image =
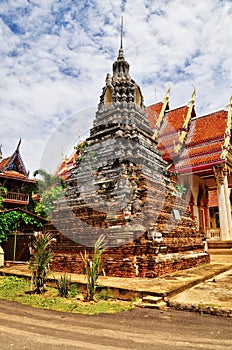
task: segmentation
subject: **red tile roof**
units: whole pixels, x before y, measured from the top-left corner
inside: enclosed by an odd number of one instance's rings
[[[150,124],[151,129],[154,129],[155,126],[163,105],[163,102],[158,102],[154,104],[147,107],[145,110],[148,115],[148,120]]]
[[[182,128],[188,112],[189,107],[187,106],[183,106],[166,112],[158,135],[158,149],[160,149],[163,153],[164,159],[168,161],[171,161],[172,157],[176,155],[174,151],[174,146],[178,143],[179,137],[179,132],[180,132]]]
[[[186,144],[202,143],[206,141],[206,140],[210,140],[215,139],[219,137],[224,137],[224,133],[225,133],[228,114],[228,112],[226,111],[222,110],[207,115],[202,117],[196,118],[192,120],[191,127],[188,134],[188,139],[186,140]]]
[[[31,179],[29,179],[28,176],[22,174],[15,171],[3,171],[5,172],[0,172],[0,178],[3,178],[15,180],[19,180],[28,182],[32,183],[36,183],[38,181]]]
[[[12,157],[7,157],[9,158],[2,159],[0,163],[0,171],[2,171],[6,166],[8,162],[11,158]]]
[[[59,166],[55,173],[56,176],[60,176],[65,180],[69,178],[71,174],[71,170],[75,167],[76,163],[76,159],[77,159],[79,155],[78,156],[77,151],[74,151],[72,155],[71,155],[69,159],[64,160]]]
[[[21,178],[25,179],[29,178],[23,174],[20,173],[16,171],[10,170],[12,171],[5,171],[4,174],[5,175],[9,177]]]
[[[176,169],[201,166],[202,164],[207,165],[210,167],[214,164],[221,162],[224,162],[224,160],[220,158],[222,150],[224,143],[224,135],[226,130],[227,118],[228,112],[223,110],[202,117],[193,119],[191,123],[190,129],[185,143],[184,148],[176,165]]]
[[[189,106],[183,106],[169,111],[165,113],[165,117],[164,118],[163,123],[160,130],[160,137],[162,137],[167,134],[171,133],[175,133],[179,131],[182,127],[186,118],[188,111]]]

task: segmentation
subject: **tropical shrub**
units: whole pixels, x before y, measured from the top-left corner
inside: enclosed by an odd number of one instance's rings
[[[69,291],[70,291],[71,277],[67,277],[65,273],[64,275],[60,277],[60,279],[56,281],[59,296],[64,297],[68,297]]]
[[[49,263],[52,257],[51,252],[51,247],[55,240],[54,236],[50,233],[44,233],[40,232],[35,234],[35,238],[32,243],[32,255],[29,262],[29,268],[32,272],[32,279],[33,291],[38,294],[44,293],[45,289],[45,285],[47,277],[49,270]]]
[[[89,256],[86,251],[85,251],[84,255],[81,254],[82,259],[84,263],[84,273],[86,274],[87,278],[87,292],[86,299],[87,301],[91,301],[95,298],[94,297],[96,291],[97,281],[101,271],[101,256],[104,251],[104,237],[102,234],[95,243],[94,247],[93,256],[90,260]]]

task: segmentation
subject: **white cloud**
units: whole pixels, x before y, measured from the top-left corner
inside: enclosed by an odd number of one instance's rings
[[[61,1],[17,0],[1,1],[0,19],[0,141],[3,145],[4,156],[12,152],[22,136],[22,151],[27,167],[32,171],[39,167],[42,154],[48,140],[61,123],[73,116],[77,116],[78,120],[75,126],[80,125],[80,130],[85,130],[83,113],[77,113],[91,106],[97,106],[106,74],[111,71],[113,62],[117,56],[120,39],[120,15],[124,15],[124,47],[125,55],[131,66],[131,75],[141,87],[147,105],[163,98],[170,80],[172,88],[170,104],[174,107],[188,102],[193,91],[192,83],[197,87],[197,110],[202,114],[224,107],[228,103],[231,92],[230,86],[232,82],[232,33],[231,29],[232,9],[230,1],[210,0],[206,2],[191,0],[152,1],[148,0],[112,0],[79,1],[67,0]],[[89,129],[89,117],[86,125]]]

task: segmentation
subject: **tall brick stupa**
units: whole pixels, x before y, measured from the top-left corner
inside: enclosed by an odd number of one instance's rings
[[[73,243],[64,245],[64,240],[57,243],[55,265],[63,270],[81,272],[77,263],[79,251],[93,246],[98,236],[104,233],[106,250],[103,256],[103,268],[108,275],[130,277],[138,276],[143,277],[154,277],[168,272],[191,267],[209,260],[208,254],[204,250],[204,246],[201,235],[197,232],[195,223],[190,216],[188,201],[179,197],[174,182],[169,173],[155,141],[152,137],[153,133],[150,127],[145,109],[143,96],[140,88],[130,75],[129,70],[129,63],[125,60],[123,48],[121,43],[118,56],[113,65],[113,74],[107,74],[100,101],[86,145],[81,159],[75,167],[66,183],[66,198],[59,203],[58,207],[54,212],[53,221],[58,230]],[[66,256],[68,264],[62,265],[61,261]]]

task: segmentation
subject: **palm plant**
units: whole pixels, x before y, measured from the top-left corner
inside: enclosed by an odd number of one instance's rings
[[[46,170],[42,169],[39,169],[34,172],[34,177],[35,177],[40,174],[41,178],[42,179],[38,179],[38,185],[41,196],[40,197],[40,201],[36,204],[35,209],[36,214],[38,215],[49,219],[56,205],[57,200],[59,200],[62,196],[63,195],[64,183],[63,179],[59,176],[49,174]]]
[[[47,172],[46,170],[42,169],[36,169],[38,170],[34,171],[33,176],[35,177],[38,175],[40,175],[42,179],[38,179],[38,185],[41,192],[43,192],[49,189],[54,186],[60,185],[60,186],[64,187],[64,183],[60,176],[53,175]]]
[[[94,250],[92,260],[89,257],[86,251],[85,251],[84,255],[81,254],[82,259],[84,263],[84,271],[87,277],[87,290],[86,301],[90,301],[94,300],[94,296],[96,291],[97,281],[101,271],[101,256],[104,251],[104,235],[101,235],[96,241],[94,246]]]
[[[43,293],[45,290],[45,285],[49,269],[49,263],[51,259],[51,248],[52,244],[55,240],[53,235],[50,233],[42,233],[40,232],[35,235],[35,238],[32,244],[32,256],[29,262],[29,267],[32,272],[32,282],[34,293],[39,294]]]

